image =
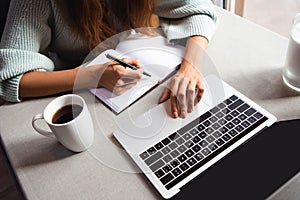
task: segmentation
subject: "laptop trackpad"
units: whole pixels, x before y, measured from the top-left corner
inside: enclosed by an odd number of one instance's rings
[[[122,132],[131,137],[138,139],[147,139],[152,138],[160,134],[166,133],[170,134],[170,131],[175,131],[184,125],[190,122],[197,117],[198,117],[210,108],[203,102],[198,103],[195,107],[193,112],[188,114],[188,116],[184,119],[180,118],[174,119],[171,114],[171,109],[170,100],[169,100],[151,109],[138,117],[134,120],[126,121],[126,125],[122,125],[119,127]]]

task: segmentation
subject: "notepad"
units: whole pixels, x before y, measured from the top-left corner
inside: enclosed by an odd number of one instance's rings
[[[171,73],[175,70],[177,66],[181,63],[185,47],[178,45],[174,45],[168,44],[167,39],[161,35],[152,37],[143,35],[139,33],[136,33],[129,36],[118,44],[115,49],[110,49],[103,52],[90,62],[87,66],[91,66],[97,64],[102,64],[111,61],[104,55],[108,53],[116,57],[121,58],[125,57],[130,58],[138,58],[144,70],[151,74],[151,78],[143,75],[142,79],[132,88],[120,95],[117,95],[110,91],[104,88],[94,88],[89,90],[115,113],[118,114],[123,111],[156,86],[157,86],[159,80],[163,80]]]

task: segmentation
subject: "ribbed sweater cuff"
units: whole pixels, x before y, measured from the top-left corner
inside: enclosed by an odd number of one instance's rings
[[[169,42],[172,43],[177,43],[176,40],[186,39],[186,38],[191,36],[198,35],[206,37],[209,42],[212,38],[215,32],[217,24],[212,18],[207,15],[195,15],[189,17],[177,20],[161,20],[162,27],[167,36]]]
[[[19,75],[15,77],[14,78],[8,79],[0,83],[0,90],[1,98],[6,101],[13,102],[20,102],[21,100],[19,97],[19,83],[22,76],[23,75]]]

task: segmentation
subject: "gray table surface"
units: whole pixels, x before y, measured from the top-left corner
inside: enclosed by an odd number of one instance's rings
[[[17,104],[6,103],[0,107],[0,130],[5,149],[18,179],[28,199],[125,199],[160,199],[161,197],[141,173],[113,137],[112,132],[117,128],[120,121],[140,114],[157,104],[162,88],[158,88],[142,99],[125,112],[117,116],[113,114],[87,91],[78,92],[86,101],[93,118],[95,127],[95,140],[93,146],[86,152],[74,154],[67,150],[54,140],[41,136],[34,131],[31,125],[32,116],[41,112],[44,108],[54,97],[30,100]],[[208,49],[208,54],[215,65],[217,71],[223,79],[250,98],[271,112],[280,120],[299,118],[300,113],[299,94],[292,91],[283,84],[281,77],[281,70],[284,63],[288,39],[263,28],[244,19],[217,8],[220,20],[218,29]]]

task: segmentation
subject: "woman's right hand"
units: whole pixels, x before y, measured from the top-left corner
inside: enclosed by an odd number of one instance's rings
[[[138,59],[134,59],[125,58],[121,59],[126,62],[139,68],[138,70],[128,70],[123,66],[118,63],[113,61],[100,65],[96,65],[86,68],[92,70],[92,74],[94,81],[98,79],[98,83],[95,83],[94,87],[103,87],[109,90],[118,95],[122,94],[123,93],[137,84],[137,83],[142,77],[142,70]]]

